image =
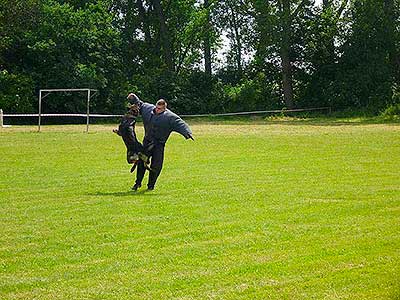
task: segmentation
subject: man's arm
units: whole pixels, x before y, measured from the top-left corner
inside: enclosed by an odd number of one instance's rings
[[[140,107],[139,108],[143,105],[143,101],[141,101],[139,97],[135,94],[133,93],[129,93],[127,97],[128,100],[130,104],[136,104]]]
[[[173,120],[171,124],[172,128],[172,130],[177,132],[183,136],[187,139],[191,139],[194,140],[191,129],[189,127],[186,122],[183,121],[179,116],[175,115]]]
[[[134,93],[130,93],[127,97],[128,100],[130,104],[135,104],[138,106],[140,114],[143,116],[147,116],[148,117],[152,110],[153,110],[155,106],[156,105],[145,102],[144,102],[135,94]]]

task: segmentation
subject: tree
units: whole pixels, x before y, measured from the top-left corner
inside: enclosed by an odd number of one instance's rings
[[[295,105],[294,96],[293,69],[295,61],[300,59],[304,46],[304,35],[308,32],[308,28],[305,26],[312,3],[308,0],[294,1],[287,0],[271,1],[254,0],[254,4],[256,12],[256,20],[259,45],[257,45],[257,56],[265,63],[273,64],[277,66],[279,60],[279,65],[281,76],[281,84],[284,104],[288,108],[293,108]],[[306,65],[303,61],[301,65]]]
[[[25,38],[31,34],[31,32],[37,28],[38,24],[42,18],[42,10],[43,8],[42,1],[38,0],[8,0],[0,2],[0,69],[6,69],[13,72],[21,70],[22,64],[21,66],[22,53],[26,47]]]
[[[280,53],[282,68],[283,91],[284,99],[287,108],[291,109],[294,107],[293,96],[292,71],[292,68],[290,55],[291,47],[291,35],[292,19],[293,17],[290,10],[290,0],[280,0],[281,20],[281,36]]]
[[[233,0],[221,0],[216,7],[216,14],[218,26],[221,28],[220,34],[226,34],[230,42],[230,46],[227,52],[227,64],[226,69],[228,70],[233,69],[234,73],[234,80],[237,84],[242,79],[244,66],[244,55],[250,52],[251,48],[251,36],[253,35],[252,26],[254,22],[254,15],[252,11],[252,5],[250,1],[246,0],[241,0],[237,1]]]
[[[175,69],[174,56],[169,27],[168,27],[164,10],[161,4],[160,0],[151,0],[158,17],[160,38],[162,47],[163,58],[166,65],[170,71],[174,71]]]
[[[211,40],[211,30],[210,11],[211,7],[210,2],[209,0],[204,0],[204,8],[206,11],[206,21],[205,25],[204,42],[204,55],[205,73],[210,76],[212,75],[212,64],[211,47],[211,43],[210,38]]]
[[[6,1],[0,1],[0,108],[10,112],[32,112],[36,103],[31,103],[34,98],[34,82],[31,74],[24,67],[24,58],[29,45],[26,41],[27,37],[33,34],[42,18],[42,4],[40,0],[10,0]]]
[[[399,32],[397,32],[397,46],[396,45],[396,17],[399,18],[399,8],[395,6],[394,0],[384,0],[384,10],[386,30],[386,35],[391,66],[392,66],[393,74],[400,82],[400,53],[398,49],[399,41]]]
[[[340,34],[340,32],[347,32],[348,24],[343,16],[348,4],[348,0],[336,1],[328,0],[324,0],[321,7],[315,7],[314,11],[314,15],[309,21],[304,52],[307,57],[309,65],[309,70],[307,75],[304,79],[304,92],[300,97],[299,104],[303,106],[311,105],[312,106],[335,106],[337,98],[336,79],[338,68],[338,59],[341,55],[339,51],[340,46],[344,43],[347,38],[346,34]]]
[[[338,71],[336,83],[337,91],[337,101],[342,103],[347,106],[352,107],[364,108],[376,112],[383,108],[390,103],[392,97],[393,75],[389,52],[391,41],[388,37],[387,30],[386,15],[384,9],[384,0],[361,0],[354,2],[349,13],[351,20],[351,28],[347,38],[340,50],[342,54],[338,63]]]
[[[398,88],[400,66],[399,2],[394,0],[323,0],[322,6],[315,6],[313,0],[67,0],[2,0],[0,4],[0,106],[21,111],[34,110],[36,103],[34,96],[41,87],[88,87],[100,89],[101,95],[91,108],[103,112],[122,112],[125,92],[136,90],[147,100],[165,97],[178,112],[193,111],[204,112],[233,111],[317,105],[329,105],[333,107],[368,107],[376,111],[393,101],[392,92]],[[81,111],[78,102],[59,100],[50,101],[54,111]],[[215,54],[223,35],[230,43],[226,53],[226,64],[218,66]]]

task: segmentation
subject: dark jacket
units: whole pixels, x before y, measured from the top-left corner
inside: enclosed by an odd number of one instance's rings
[[[144,125],[145,133],[145,139],[157,143],[161,144],[165,144],[169,137],[172,131],[177,132],[187,139],[191,138],[192,132],[187,124],[177,115],[168,109],[158,115],[154,113],[155,105],[141,101],[137,96],[131,102],[138,105],[140,109],[140,113],[142,116]]]

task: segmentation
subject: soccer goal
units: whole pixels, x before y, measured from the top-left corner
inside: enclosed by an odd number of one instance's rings
[[[61,117],[65,116],[80,117],[86,117],[86,132],[90,131],[89,130],[90,108],[90,101],[93,96],[99,91],[95,89],[84,88],[80,88],[78,89],[43,89],[39,90],[39,102],[38,125],[38,130],[40,133],[41,129],[41,118],[47,116],[57,116]],[[87,92],[87,104],[86,115],[84,114],[42,114],[42,100],[52,93],[54,93],[55,92]]]

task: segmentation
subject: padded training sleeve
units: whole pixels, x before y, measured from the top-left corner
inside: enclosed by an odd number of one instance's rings
[[[172,121],[172,125],[171,123],[172,129],[173,131],[177,132],[183,136],[187,139],[192,135],[192,132],[187,123],[182,120],[179,116],[175,115]]]

